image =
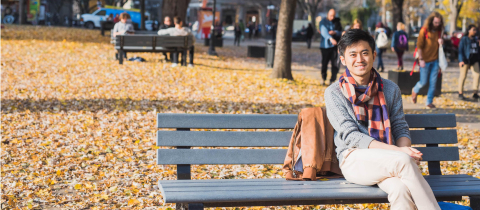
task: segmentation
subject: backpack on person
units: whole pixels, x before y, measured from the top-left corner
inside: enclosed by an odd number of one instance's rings
[[[398,45],[397,46],[398,49],[403,51],[407,50],[408,46],[408,40],[406,34],[402,33],[400,33],[400,34],[397,41]]]
[[[382,31],[381,33],[380,31],[377,37],[376,44],[379,49],[384,49],[388,48],[389,44],[388,36],[387,35],[385,31]]]

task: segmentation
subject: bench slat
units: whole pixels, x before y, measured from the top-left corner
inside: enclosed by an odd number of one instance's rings
[[[405,118],[410,128],[425,128],[429,127],[431,128],[452,127],[456,127],[456,119],[455,114],[406,114]]]
[[[271,185],[255,185],[252,182],[251,185],[236,185],[196,186],[191,185],[185,186],[163,188],[165,192],[195,192],[218,191],[227,191],[231,190],[238,191],[245,191],[252,190],[250,191],[263,190],[292,190],[300,188],[305,189],[317,189],[328,190],[342,188],[367,188],[371,186],[363,185],[358,185],[351,183],[346,182],[346,184],[330,183],[327,180],[326,184],[321,185],[309,184],[304,185],[302,184],[293,184]],[[449,182],[428,182],[431,188],[453,187],[466,186],[475,186],[480,188],[480,180],[478,181]]]
[[[208,146],[229,147],[283,147],[288,146],[292,132],[226,132],[218,131],[220,132],[202,131],[183,132],[173,131],[157,131],[157,146],[185,146],[204,147]]]
[[[412,140],[412,144],[453,144],[458,143],[457,136],[457,132],[456,128],[451,130],[411,130],[410,132]]]
[[[322,188],[322,189],[341,186],[346,187],[354,184],[344,180],[343,182],[337,181],[323,181],[320,183],[294,183],[286,182],[282,183],[268,182],[265,183],[261,182],[247,182],[235,183],[223,184],[219,187],[215,187],[216,190],[226,190],[234,188],[252,188],[253,191],[257,186],[259,190],[260,189],[281,189],[283,188],[288,189],[292,189],[300,187],[309,186],[312,188]],[[207,184],[188,183],[190,184],[176,185],[162,185],[165,191],[190,191],[205,190],[202,188],[213,188],[212,184],[206,185]],[[480,180],[478,179],[473,181],[461,180],[463,181],[434,181],[430,180],[429,183],[430,187],[437,186],[478,186],[480,189]],[[358,185],[357,187],[366,187],[363,185]]]
[[[267,189],[250,190],[247,188],[230,188],[230,190],[221,191],[213,190],[210,188],[202,188],[205,190],[184,192],[180,191],[162,191],[165,203],[194,203],[199,202],[203,203],[214,202],[256,201],[275,201],[316,200],[339,199],[369,199],[386,198],[388,195],[376,186],[366,186],[358,188],[353,187],[347,188],[331,188],[327,190],[323,190],[322,188],[312,188],[308,185],[302,185],[306,188],[300,186],[295,189],[282,190],[276,189],[271,190]],[[480,195],[480,188],[477,186],[433,186],[432,191],[436,197],[445,196],[455,196]]]
[[[207,131],[179,132],[175,131],[157,131],[157,146],[182,146],[205,147],[209,146],[214,147],[284,147],[288,146],[292,133],[291,131],[285,132],[229,132],[219,131],[215,132]],[[412,144],[452,144],[457,143],[457,135],[456,130],[411,130]]]
[[[285,115],[255,114],[182,114],[160,113],[157,116],[157,128],[181,128],[204,129],[292,129],[297,121],[297,115]],[[405,118],[410,128],[441,127],[456,127],[456,120],[454,114],[406,114]]]
[[[186,128],[225,129],[290,129],[294,127],[297,120],[297,115],[293,115],[281,114],[277,115],[257,114],[182,114],[158,113],[157,126],[159,128]]]
[[[196,165],[211,164],[260,164],[283,164],[287,149],[192,149],[188,150],[172,149],[157,149],[157,164],[175,165],[178,164],[192,164]],[[423,153],[423,161],[454,161],[459,159],[458,147],[415,147]]]
[[[228,181],[221,181],[217,179],[212,179],[216,181],[209,182],[205,182],[202,180],[190,180],[186,182],[182,180],[162,180],[158,183],[165,189],[173,188],[171,189],[190,187],[210,187],[214,185],[237,186],[285,186],[310,185],[319,186],[329,185],[352,184],[343,178],[336,178],[325,181],[296,181],[294,182],[283,179],[254,179],[255,181],[251,181],[252,179],[220,179],[223,180],[230,180]],[[429,176],[424,176],[431,186],[442,184],[455,186],[456,185],[480,185],[480,179],[471,176],[465,177],[447,177],[443,179],[429,178]]]

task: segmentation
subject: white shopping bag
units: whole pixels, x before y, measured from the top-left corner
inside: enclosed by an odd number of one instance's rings
[[[442,71],[445,71],[448,65],[447,58],[446,60],[445,54],[443,48],[443,47],[441,44],[439,47],[438,56],[439,62],[439,66]]]

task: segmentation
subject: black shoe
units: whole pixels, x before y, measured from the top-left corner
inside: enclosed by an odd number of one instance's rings
[[[466,98],[462,95],[464,94],[459,94],[458,97],[460,100],[465,100]]]
[[[480,97],[476,92],[474,95],[473,93],[473,98],[475,99],[479,99]]]

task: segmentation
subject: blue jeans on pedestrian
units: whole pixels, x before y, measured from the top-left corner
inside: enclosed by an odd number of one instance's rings
[[[428,81],[429,85],[426,104],[428,105],[433,103],[433,100],[436,87],[438,72],[439,74],[439,65],[438,60],[437,60],[430,62],[426,63],[424,68],[420,68],[420,81],[417,82],[413,89],[414,92],[417,93],[427,84]]]
[[[377,69],[375,70],[379,70],[380,68],[384,69],[384,67],[382,55],[385,50],[386,49],[380,49],[377,47],[376,46],[377,58],[378,62]]]

